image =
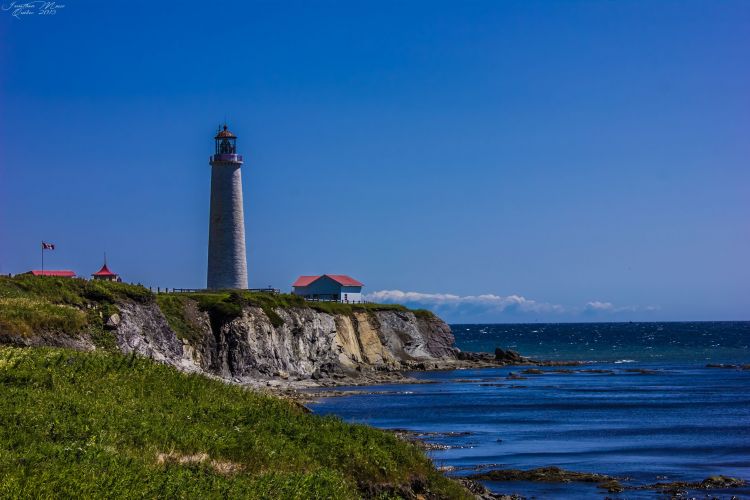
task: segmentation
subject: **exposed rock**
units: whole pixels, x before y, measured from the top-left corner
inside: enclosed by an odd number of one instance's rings
[[[106,320],[105,324],[105,328],[110,329],[115,329],[120,323],[121,319],[119,314],[115,313],[114,313]]]
[[[394,372],[404,369],[427,369],[443,367],[446,363],[455,362],[457,350],[452,347],[453,337],[448,326],[436,317],[418,318],[411,312],[393,311],[357,312],[351,315],[333,315],[306,308],[278,308],[273,311],[283,320],[275,325],[260,307],[244,307],[240,316],[224,323],[212,322],[207,314],[192,307],[185,315],[199,335],[188,340],[179,339],[155,303],[143,304],[124,302],[119,305],[121,319],[115,329],[118,347],[124,352],[134,352],[188,371],[198,371],[240,383],[249,383],[274,377],[290,382],[311,379],[317,385],[349,382],[351,378],[366,378],[377,372]]]
[[[534,368],[528,368],[530,369],[526,369],[521,372],[523,374],[529,374],[540,375],[545,373],[544,371]]]
[[[458,480],[460,484],[472,494],[474,495],[476,500],[524,500],[525,497],[513,494],[496,494],[492,492],[482,484],[467,478],[459,478]]]
[[[509,469],[493,470],[476,474],[469,476],[470,479],[478,480],[499,481],[523,481],[556,482],[564,483],[571,482],[579,482],[602,483],[610,481],[614,479],[613,477],[601,474],[593,473],[585,473],[569,471],[553,466],[551,467],[543,467],[527,470]]]
[[[625,489],[640,490],[658,490],[664,493],[679,495],[688,490],[728,489],[742,487],[747,485],[747,481],[722,475],[712,476],[699,482],[685,482],[681,481],[669,482],[662,482],[649,485],[625,487]]]
[[[499,347],[495,347],[495,360],[500,361],[506,362],[515,363],[523,362],[525,359],[518,352],[511,350],[504,350]]]
[[[717,476],[712,476],[704,480],[700,484],[700,489],[720,489],[741,487],[746,485],[747,481],[737,478],[728,477],[728,476],[719,475]]]
[[[488,353],[478,352],[463,351],[459,351],[456,355],[457,359],[462,361],[479,362],[488,362],[486,363],[495,362],[495,357]]]
[[[684,496],[685,492],[689,490],[729,489],[747,486],[747,481],[726,476],[713,476],[699,482],[662,482],[645,485],[625,485],[617,478],[603,474],[593,473],[587,473],[568,471],[554,466],[552,467],[543,467],[529,470],[507,469],[499,469],[482,472],[468,476],[468,479],[484,481],[526,481],[562,483],[575,482],[597,483],[597,487],[606,490],[610,493],[620,493],[627,490],[655,490],[675,496]]]
[[[644,375],[654,375],[659,373],[659,371],[658,370],[639,368],[632,368],[630,369],[626,369],[623,371],[630,373],[634,373]]]
[[[606,489],[610,493],[618,493],[623,492],[625,488],[623,486],[617,479],[611,479],[606,481],[602,482],[597,485],[598,488]]]

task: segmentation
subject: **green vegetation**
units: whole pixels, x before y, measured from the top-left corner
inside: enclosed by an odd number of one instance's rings
[[[185,374],[142,358],[102,352],[83,353],[61,349],[0,347],[0,385],[3,402],[0,406],[0,498],[94,497],[229,498],[356,498],[376,491],[381,498],[398,497],[399,486],[421,484],[438,498],[468,498],[466,493],[455,483],[440,475],[417,448],[389,434],[366,426],[346,424],[335,418],[310,415],[295,403],[245,390],[197,375]]]
[[[143,303],[153,300],[153,295],[144,287],[119,283],[41,276],[20,275],[13,277],[0,277],[0,335],[5,334],[29,335],[42,332],[63,332],[70,335],[74,335],[86,332],[90,334],[96,343],[102,347],[110,347],[114,345],[113,337],[104,331],[104,320],[117,311],[115,304],[117,300],[128,299]]]
[[[14,277],[0,277],[0,337],[4,334],[29,335],[42,332],[63,333],[70,335],[88,333],[99,347],[110,348],[114,346],[113,336],[104,329],[104,321],[117,311],[116,303],[125,299],[147,304],[155,300],[178,336],[189,341],[198,340],[202,334],[196,313],[200,311],[208,313],[212,326],[216,328],[241,315],[243,306],[260,307],[276,328],[285,322],[275,309],[300,308],[304,307],[330,314],[351,315],[356,312],[397,311],[409,312],[405,306],[393,304],[352,304],[329,302],[308,302],[296,295],[255,292],[221,291],[163,294],[155,295],[144,287],[122,283],[42,276],[20,275]],[[429,318],[434,315],[428,310],[412,310],[418,317]]]

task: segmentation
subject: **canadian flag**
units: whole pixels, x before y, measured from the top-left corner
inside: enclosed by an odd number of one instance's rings
[[[42,242],[42,249],[45,250],[53,250],[55,249],[55,245],[52,243],[50,243]]]

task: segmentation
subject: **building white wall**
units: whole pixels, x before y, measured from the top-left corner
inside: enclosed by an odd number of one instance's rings
[[[362,298],[361,292],[348,292],[342,291],[340,295],[340,300],[343,302],[347,301],[350,302],[361,302]]]
[[[248,285],[241,171],[242,162],[212,162],[209,238],[207,284],[208,289],[247,289]]]

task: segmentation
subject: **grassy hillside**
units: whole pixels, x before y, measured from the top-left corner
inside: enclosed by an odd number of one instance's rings
[[[114,341],[112,335],[104,331],[104,322],[112,313],[117,312],[115,303],[120,300],[133,300],[139,302],[149,302],[154,300],[152,294],[144,287],[127,284],[66,278],[21,275],[13,277],[0,276],[0,344],[4,333],[29,336],[41,332],[63,332],[72,336],[84,332],[90,334],[95,343],[101,347],[113,347]]]
[[[84,353],[60,349],[0,347],[0,498],[54,497],[311,498],[356,498],[362,496],[397,497],[400,487],[428,490],[428,498],[466,498],[458,485],[441,476],[419,450],[383,431],[308,414],[296,404],[195,375],[188,375],[141,358],[104,352]]]
[[[111,335],[104,331],[104,322],[112,313],[117,312],[116,303],[122,300],[131,300],[143,303],[156,301],[172,327],[182,338],[191,339],[200,334],[186,316],[186,301],[193,301],[201,311],[209,312],[212,321],[220,324],[240,315],[242,307],[246,305],[261,307],[275,326],[280,326],[284,321],[273,309],[278,308],[308,307],[325,313],[350,315],[356,311],[380,311],[384,310],[409,311],[405,306],[393,304],[349,304],[325,302],[307,302],[296,295],[222,291],[155,295],[144,287],[129,284],[66,278],[19,275],[14,277],[0,276],[0,344],[3,332],[30,336],[35,332],[63,332],[71,336],[86,331],[100,347],[112,347],[113,340]],[[432,313],[425,310],[412,310],[417,316],[430,317]]]

